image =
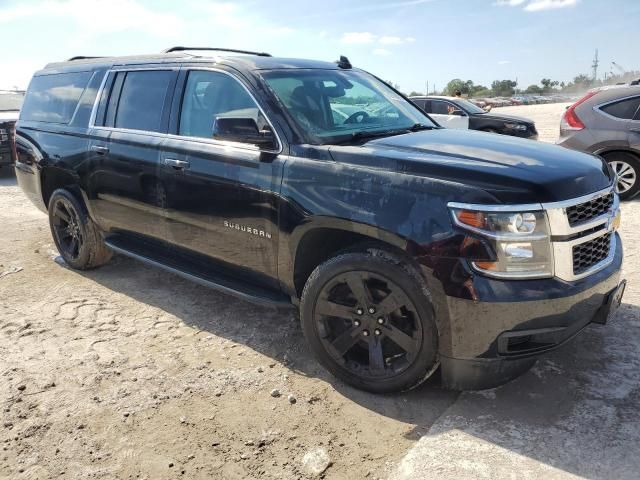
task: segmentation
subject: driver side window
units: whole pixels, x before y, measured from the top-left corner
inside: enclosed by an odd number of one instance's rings
[[[219,72],[194,70],[189,72],[183,98],[179,126],[179,135],[195,137],[212,138],[215,118],[253,118],[259,126],[265,123],[258,107],[252,98],[240,83],[229,75]]]
[[[444,101],[438,100],[432,100],[431,103],[432,105],[430,113],[436,114],[447,115],[452,115],[455,110],[456,110],[453,104]]]

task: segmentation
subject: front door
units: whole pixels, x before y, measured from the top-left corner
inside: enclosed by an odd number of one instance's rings
[[[172,131],[163,148],[161,163],[163,167],[163,181],[167,188],[168,219],[172,243],[215,260],[220,266],[249,280],[270,286],[277,286],[278,193],[282,176],[282,161],[277,155],[280,145],[265,153],[253,145],[213,140],[214,119],[224,117],[251,117],[266,122],[266,118],[252,96],[238,79],[223,71],[194,69],[181,71],[175,98],[171,121]]]
[[[469,129],[469,119],[468,115],[455,105],[453,103],[443,100],[430,100],[427,104],[427,113],[433,118],[442,126],[446,128],[461,129]]]

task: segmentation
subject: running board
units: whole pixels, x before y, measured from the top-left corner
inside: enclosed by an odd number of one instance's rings
[[[245,284],[228,276],[217,272],[205,271],[196,264],[189,262],[181,262],[167,252],[145,249],[141,243],[124,238],[119,235],[113,235],[104,240],[106,245],[114,251],[152,266],[157,267],[199,284],[261,306],[268,306],[282,308],[292,308],[291,299],[282,293],[250,284]]]

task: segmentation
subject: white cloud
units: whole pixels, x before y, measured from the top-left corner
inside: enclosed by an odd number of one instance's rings
[[[523,9],[529,12],[533,12],[563,8],[568,7],[572,7],[578,4],[581,0],[497,0],[492,4],[495,6],[502,6],[515,7],[524,5]]]
[[[412,43],[416,41],[417,40],[413,37],[405,37],[405,42],[410,43]]]
[[[403,39],[399,37],[395,36],[381,36],[378,42],[384,45],[399,45],[403,43],[404,43]]]
[[[499,65],[505,65],[511,63],[509,60],[501,60],[497,62]]]
[[[580,0],[532,0],[523,8],[527,11],[532,12],[546,10],[556,9],[568,7],[572,7],[578,4]]]
[[[383,56],[387,56],[391,54],[392,53],[388,50],[383,48],[377,48],[372,51],[372,52],[374,55]]]
[[[162,37],[173,37],[182,32],[183,23],[181,19],[174,15],[160,12],[155,9],[149,9],[134,0],[111,0],[107,9],[100,0],[42,0],[32,3],[22,3],[0,9],[0,23],[7,23],[30,17],[43,17],[50,18],[60,17],[73,20],[85,35],[89,33],[97,34],[104,33],[110,33],[127,30],[136,30]]]
[[[372,43],[377,39],[377,35],[369,32],[347,32],[342,35],[341,42],[348,44],[368,44]]]

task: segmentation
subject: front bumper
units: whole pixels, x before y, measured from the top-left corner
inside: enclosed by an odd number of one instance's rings
[[[614,259],[607,267],[592,275],[573,282],[567,282],[556,278],[530,281],[500,281],[477,276],[473,279],[477,301],[447,296],[446,301],[449,318],[449,328],[441,333],[440,353],[442,378],[445,386],[457,389],[482,389],[497,386],[521,374],[533,365],[536,356],[558,347],[572,338],[590,323],[603,323],[620,282],[620,271],[622,263],[622,245],[618,238]]]

